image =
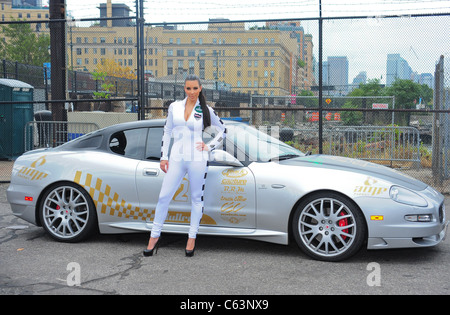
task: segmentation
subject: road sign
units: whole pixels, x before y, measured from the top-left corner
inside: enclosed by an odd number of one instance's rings
[[[372,109],[388,109],[389,107],[389,105],[384,103],[373,103],[372,105]]]

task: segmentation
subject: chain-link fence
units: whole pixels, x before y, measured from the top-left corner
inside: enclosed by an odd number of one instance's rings
[[[239,21],[217,19],[195,24],[168,23],[137,25],[142,21],[134,17],[69,21],[65,28],[66,74],[64,108],[68,123],[92,123],[102,127],[122,121],[165,117],[169,105],[173,100],[185,98],[183,84],[187,75],[196,74],[201,78],[207,100],[224,119],[238,120],[259,127],[279,126],[280,139],[306,152],[340,155],[364,159],[396,168],[430,184],[444,192],[450,193],[449,174],[449,76],[448,65],[450,41],[446,29],[450,21],[450,14],[427,14],[425,15],[330,18],[305,18],[297,20]],[[0,74],[7,78],[26,82],[34,87],[33,114],[47,110],[52,112],[58,101],[53,98],[50,58],[38,66],[12,61],[2,49]],[[0,180],[8,180],[10,170],[0,168]],[[9,156],[0,156],[0,165],[11,165]],[[41,27],[38,35],[44,37],[49,29]],[[0,108],[15,105],[0,100]],[[1,21],[0,28],[17,25]],[[27,24],[31,30],[36,30],[37,22]],[[12,141],[2,133],[0,141]]]

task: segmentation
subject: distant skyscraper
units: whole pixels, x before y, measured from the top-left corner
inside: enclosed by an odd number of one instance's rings
[[[417,83],[424,84],[428,85],[431,88],[433,89],[434,87],[434,76],[430,73],[422,73],[419,77],[419,82]]]
[[[389,86],[397,79],[411,79],[412,74],[412,70],[407,61],[400,56],[400,54],[387,54],[386,81],[386,85]]]
[[[367,80],[367,72],[365,71],[361,71],[353,80],[353,81],[350,87],[351,91],[359,87],[360,83],[365,84]]]
[[[327,58],[328,70],[327,78],[328,80],[328,85],[334,86],[334,94],[346,95],[348,92],[348,76],[349,64],[348,60],[346,56],[333,56]]]
[[[329,84],[329,66],[327,61],[323,61],[322,64],[322,74],[323,80],[322,78],[322,83],[324,86],[328,86]],[[317,80],[318,82],[318,79]]]
[[[359,85],[361,83],[366,83],[367,79],[367,73],[366,71],[362,71],[354,78],[352,84],[355,85]]]

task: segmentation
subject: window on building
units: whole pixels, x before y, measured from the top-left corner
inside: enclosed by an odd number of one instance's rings
[[[168,75],[172,75],[173,73],[173,60],[168,60],[167,63],[167,73]]]

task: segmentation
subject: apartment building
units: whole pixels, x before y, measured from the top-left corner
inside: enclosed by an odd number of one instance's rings
[[[216,89],[225,89],[237,92],[265,95],[281,96],[294,94],[313,85],[312,63],[312,37],[304,33],[299,22],[295,22],[294,29],[264,25],[249,28],[245,23],[233,23],[225,19],[211,19],[209,24],[177,26],[170,25],[146,26],[144,30],[144,73],[148,79],[157,81],[172,76],[179,77],[181,82],[182,75],[194,73],[206,81],[213,82]],[[66,36],[68,68],[80,71],[94,72],[103,60],[114,60],[120,67],[128,67],[135,71],[137,66],[136,31],[133,18],[129,16],[130,9],[124,4],[114,4],[109,0],[99,6],[102,17],[123,17],[123,20],[113,20],[83,23],[78,22],[68,23]],[[0,0],[3,5],[5,19],[22,18],[31,20],[48,19],[48,8],[35,9],[13,8],[10,0]],[[48,26],[42,23],[41,29]]]
[[[197,74],[203,79],[216,82],[216,88],[227,88],[237,92],[267,95],[291,95],[296,87],[304,88],[303,69],[299,70],[300,48],[296,37],[285,31],[265,29],[247,29],[244,23],[233,23],[223,20],[211,20],[206,29],[202,30],[183,29],[173,26],[146,27],[144,43],[144,71],[147,77],[157,80],[168,76],[188,74]],[[135,27],[104,27],[94,25],[89,27],[71,27],[67,41],[71,50],[69,59],[76,67],[93,71],[102,59],[112,59],[124,67],[136,67],[136,44]]]
[[[40,1],[34,1],[31,5],[29,4],[30,0],[26,3],[21,0],[0,0],[0,8],[1,20],[2,22],[14,20],[31,20],[35,21],[42,20],[44,21],[41,23],[34,23],[33,26],[36,31],[48,31],[48,25],[45,20],[49,20],[49,11],[48,7],[43,7]]]

